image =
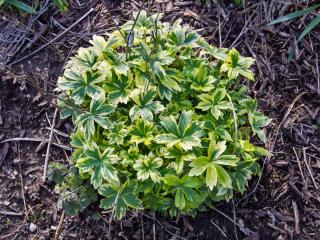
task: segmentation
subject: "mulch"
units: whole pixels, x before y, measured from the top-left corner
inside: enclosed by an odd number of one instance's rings
[[[320,28],[316,29],[297,45],[296,56],[290,64],[286,61],[291,48],[304,28],[319,13],[313,13],[298,19],[273,26],[267,25],[274,19],[307,6],[305,1],[258,0],[246,1],[244,6],[238,7],[229,0],[208,6],[200,5],[195,1],[182,0],[126,1],[73,1],[68,12],[62,15],[49,0],[41,2],[40,12],[34,16],[19,14],[13,9],[0,9],[0,141],[12,138],[27,138],[48,139],[55,108],[55,85],[67,59],[74,54],[78,47],[87,45],[94,34],[104,35],[132,16],[132,12],[143,8],[151,12],[162,12],[166,21],[172,22],[179,18],[193,27],[215,45],[229,48],[236,47],[242,55],[255,57],[256,61],[255,69],[256,82],[243,82],[248,88],[250,95],[259,99],[260,110],[273,119],[267,130],[268,141],[265,146],[272,151],[273,156],[262,160],[263,176],[251,180],[248,191],[242,196],[237,194],[234,201],[218,203],[215,209],[201,213],[195,218],[181,216],[175,220],[148,212],[131,213],[122,221],[109,223],[109,213],[100,211],[93,205],[76,217],[66,217],[61,221],[61,212],[56,208],[57,197],[52,182],[42,182],[43,169],[46,152],[46,144],[28,141],[11,141],[0,145],[0,239],[53,239],[59,228],[60,239],[106,239],[108,235],[115,239],[320,239],[320,78],[319,65],[320,43]],[[68,139],[65,135],[72,131],[72,123],[57,119],[56,128],[62,132],[54,134],[53,140],[68,147]],[[52,145],[49,161],[65,162],[70,152]],[[311,5],[317,2],[307,1]]]

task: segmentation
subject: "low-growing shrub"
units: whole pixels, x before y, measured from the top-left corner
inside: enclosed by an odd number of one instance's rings
[[[92,202],[99,201],[101,208],[109,210],[120,220],[130,209],[147,209],[174,216],[179,213],[192,215],[213,205],[215,201],[232,199],[234,190],[243,193],[251,176],[259,174],[260,170],[257,160],[268,153],[266,149],[254,145],[251,140],[254,135],[264,141],[265,135],[262,129],[271,121],[257,110],[257,100],[249,98],[246,94],[246,88],[239,82],[241,77],[253,80],[254,76],[249,68],[255,61],[251,58],[243,57],[234,49],[229,50],[212,46],[188,26],[182,26],[179,20],[172,24],[160,22],[161,13],[148,17],[145,11],[135,14],[135,21],[129,21],[116,31],[108,35],[107,40],[100,36],[94,36],[89,48],[80,48],[76,56],[70,59],[63,75],[58,81],[58,87],[62,92],[58,103],[61,109],[61,118],[71,117],[76,129],[71,138],[71,143],[74,148],[70,169],[55,163],[50,172],[58,185],[57,189],[61,196],[58,204],[70,214],[75,214],[87,207]]]

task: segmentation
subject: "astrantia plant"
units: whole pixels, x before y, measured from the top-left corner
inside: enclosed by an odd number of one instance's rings
[[[252,144],[252,138],[265,140],[265,135],[262,129],[271,121],[257,110],[257,101],[247,96],[245,87],[240,83],[241,76],[253,81],[253,74],[249,69],[255,60],[243,57],[234,49],[229,50],[212,46],[203,38],[187,26],[182,26],[179,20],[172,24],[160,22],[160,13],[149,17],[142,11],[135,15],[135,21],[129,21],[116,31],[108,35],[107,39],[100,36],[94,36],[90,47],[79,49],[78,54],[68,62],[63,76],[58,80],[58,86],[62,93],[59,99],[62,118],[72,117],[76,129],[71,137],[74,150],[71,166],[69,170],[59,166],[52,168],[54,178],[58,180],[61,197],[59,203],[68,213],[75,214],[95,201],[99,201],[101,208],[111,211],[120,220],[128,210],[146,209],[174,216],[179,213],[194,215],[197,211],[213,205],[215,201],[231,199],[234,191],[243,193],[251,177],[260,173],[257,161],[261,156],[268,155],[268,151]]]

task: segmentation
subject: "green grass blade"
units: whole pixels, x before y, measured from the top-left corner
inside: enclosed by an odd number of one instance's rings
[[[0,0],[0,7],[4,4],[5,0]]]
[[[317,5],[298,11],[294,12],[279,18],[275,20],[268,24],[268,25],[272,25],[286,21],[302,16],[314,10],[320,6],[320,4],[317,4]]]
[[[6,4],[13,6],[19,9],[28,13],[33,14],[37,13],[37,11],[33,8],[26,4],[18,0],[8,0],[10,1],[5,1]]]
[[[316,17],[313,21],[308,24],[308,25],[301,34],[298,39],[298,42],[302,40],[307,34],[313,30],[313,28],[315,28],[319,23],[320,25],[320,15]]]
[[[66,12],[68,9],[68,1],[66,0],[54,0],[55,5],[59,8],[62,13]]]

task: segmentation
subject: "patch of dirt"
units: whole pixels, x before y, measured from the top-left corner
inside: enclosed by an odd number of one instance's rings
[[[179,18],[193,26],[200,33],[217,46],[236,47],[244,56],[253,56],[256,60],[256,82],[244,82],[252,96],[259,97],[260,109],[274,121],[268,128],[268,140],[266,146],[273,154],[272,159],[263,159],[263,173],[261,179],[253,179],[245,196],[237,195],[233,202],[217,204],[216,209],[199,214],[196,218],[184,217],[170,219],[150,213],[132,213],[121,222],[109,223],[109,214],[104,212],[98,217],[98,206],[92,206],[76,217],[66,217],[61,226],[60,237],[64,239],[105,239],[110,235],[117,239],[320,239],[320,233],[320,114],[320,83],[319,62],[320,44],[318,40],[320,31],[317,27],[296,48],[297,56],[289,65],[286,60],[291,47],[308,22],[315,17],[316,13],[274,27],[267,24],[274,19],[306,6],[305,1],[246,1],[245,7],[237,7],[231,2],[215,4],[208,8],[187,0],[145,1],[80,1],[73,1],[69,10],[64,16],[48,1],[43,1],[38,16],[19,15],[13,10],[7,9],[1,10],[0,39],[0,141],[16,137],[25,138],[49,139],[50,125],[47,118],[52,121],[54,110],[55,84],[66,60],[81,46],[87,45],[93,34],[103,35],[114,29],[117,22],[121,23],[132,17],[132,13],[142,6],[150,12],[163,12],[165,20],[171,22]],[[56,206],[57,198],[52,183],[42,182],[46,145],[31,141],[11,141],[0,145],[0,239],[53,239],[58,228],[61,215]],[[67,162],[69,153],[52,145],[49,161]],[[57,128],[68,135],[72,130],[72,125],[67,121],[57,120]],[[68,146],[68,138],[54,133],[54,142],[60,141],[62,145]],[[67,31],[65,30],[87,13],[83,20]]]

